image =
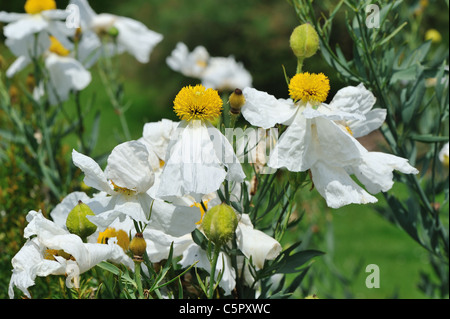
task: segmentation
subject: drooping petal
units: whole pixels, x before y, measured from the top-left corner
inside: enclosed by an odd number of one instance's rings
[[[61,102],[67,100],[69,97],[69,93],[73,90],[81,91],[91,82],[91,75],[80,62],[71,57],[63,57],[53,53],[50,53],[45,60],[45,64],[48,71],[52,88],[50,91],[56,94],[56,100],[51,101],[54,105],[57,101]]]
[[[280,243],[271,237],[261,231],[254,228],[247,214],[242,214],[236,230],[237,245],[242,252],[247,258],[251,257],[254,264],[258,269],[263,269],[265,260],[273,260],[278,256],[282,249]]]
[[[254,126],[260,127],[267,129],[272,127],[279,123],[284,123],[293,118],[297,111],[298,107],[290,100],[278,100],[273,96],[265,92],[256,90],[256,89],[247,87],[242,91],[245,98],[245,103],[241,110],[243,116],[248,122]]]
[[[393,178],[393,171],[396,170],[405,174],[417,174],[418,170],[410,165],[407,159],[389,154],[378,152],[366,152],[363,156],[361,164],[352,168],[350,172],[353,172],[360,182],[362,182],[369,192],[375,194],[381,192],[385,192],[391,189],[394,183]]]
[[[314,153],[312,137],[311,126],[308,120],[299,113],[291,124],[281,136],[279,139],[270,155],[267,165],[273,168],[279,168],[284,167],[291,171],[297,172],[309,169],[317,159],[317,155]]]
[[[84,182],[86,185],[94,188],[100,191],[104,191],[108,194],[112,194],[114,193],[111,186],[108,182],[106,176],[98,164],[91,158],[74,150],[73,149],[72,154],[73,163],[82,170],[85,175]]]
[[[344,168],[330,166],[329,164],[322,161],[317,161],[311,168],[312,178],[314,186],[321,195],[326,201],[328,206],[332,208],[338,208],[352,203],[359,204],[376,203],[377,199],[368,193],[356,183],[351,178]]]
[[[155,46],[163,39],[162,35],[149,29],[141,22],[125,17],[118,17],[114,25],[118,30],[119,32],[117,40],[119,44],[125,48],[127,52],[133,55],[140,63],[147,63],[150,59],[150,54]]]
[[[227,169],[227,174],[226,179],[230,181],[234,181],[240,183],[244,180],[246,176],[243,171],[242,166],[239,160],[234,151],[233,147],[230,143],[228,139],[216,128],[211,124],[207,122],[208,133],[210,137],[213,144],[216,155],[219,159],[225,166]]]
[[[311,120],[312,129],[313,133],[312,137],[314,142],[312,144],[314,145],[317,158],[331,165],[342,167],[359,162],[361,157],[361,144],[350,134],[339,127],[336,123],[325,118],[319,117]]]

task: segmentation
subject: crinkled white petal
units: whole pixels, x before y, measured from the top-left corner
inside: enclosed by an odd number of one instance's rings
[[[8,290],[8,294],[10,298],[14,298],[14,287],[19,288],[28,298],[32,298],[27,288],[34,285],[37,271],[36,267],[42,260],[42,251],[45,249],[36,237],[27,241],[12,259],[11,262],[13,268]],[[53,266],[59,267],[58,263],[54,263]],[[50,272],[55,271],[52,268]]]
[[[147,245],[146,251],[148,256],[151,261],[155,263],[168,258],[170,250],[170,246],[173,245],[173,257],[175,258],[183,255],[183,253],[193,242],[191,235],[187,234],[179,237],[171,236],[164,232],[159,230],[146,228],[144,231],[144,237],[146,241]]]
[[[50,52],[45,59],[45,64],[48,71],[52,88],[49,90],[56,95],[56,100],[51,101],[54,105],[57,101],[62,102],[69,98],[69,93],[73,90],[81,91],[90,83],[92,78],[90,72],[84,68],[84,67],[80,62],[69,56],[60,56]]]
[[[176,122],[168,119],[163,119],[157,122],[152,122],[144,124],[142,137],[142,141],[145,145],[150,147],[157,155],[161,159],[164,161],[166,160],[166,156],[167,148],[170,142],[171,136],[178,126],[180,122]]]
[[[263,269],[265,260],[273,260],[278,256],[282,249],[280,243],[271,237],[261,231],[254,228],[247,214],[242,214],[236,230],[237,245],[242,252],[247,258],[251,257],[254,264],[258,269]]]
[[[356,120],[363,121],[367,118],[361,113],[357,112],[352,113],[336,109],[329,108],[326,104],[319,105],[317,109],[313,108],[308,104],[301,114],[308,119],[313,119],[319,117],[325,118],[332,121],[341,121]]]
[[[117,39],[118,44],[124,47],[128,53],[132,54],[139,62],[144,63],[149,62],[151,53],[154,47],[163,39],[162,35],[147,28],[143,23],[129,18],[121,17],[117,17],[114,26],[118,29],[119,33]]]
[[[362,83],[357,86],[351,86],[345,87],[339,90],[335,95],[329,105],[331,108],[349,113],[358,113],[365,114],[371,110],[375,103],[377,98],[373,95],[370,91],[366,89]]]
[[[201,219],[201,213],[197,207],[192,207],[176,206],[161,200],[155,199],[152,204],[150,222],[148,226],[150,228],[160,230],[171,236],[179,237],[192,232],[196,227],[196,223]]]
[[[48,27],[48,22],[40,13],[35,15],[27,15],[20,19],[15,21],[8,24],[4,27],[4,33],[5,37],[13,39],[21,39],[29,35],[35,34],[40,32],[44,30]]]
[[[361,164],[352,168],[351,172],[355,174],[359,181],[363,183],[367,190],[371,193],[375,194],[381,192],[385,192],[391,189],[394,183],[393,178],[393,171],[396,170],[405,174],[417,174],[418,170],[410,165],[407,159],[389,154],[378,152],[366,152],[362,158]]]
[[[212,57],[209,61],[208,65],[201,76],[202,84],[207,88],[212,88],[218,90],[227,90],[231,91],[237,88],[243,89],[243,88],[252,86],[252,76],[244,67],[242,63],[238,63],[233,57]]]
[[[72,154],[73,163],[82,170],[85,175],[84,182],[86,185],[94,188],[100,191],[103,191],[109,194],[114,193],[111,186],[108,182],[106,176],[98,164],[91,158],[74,150],[73,149]]]
[[[322,161],[317,161],[311,168],[312,178],[314,186],[321,195],[325,199],[328,206],[332,208],[339,208],[346,205],[354,203],[357,204],[364,204],[377,202],[376,198],[368,193],[356,183],[351,178],[344,168],[338,167],[334,167]]]
[[[220,271],[223,271],[223,275],[221,280],[219,286],[224,289],[224,295],[230,295],[236,284],[235,271],[232,267],[230,258],[222,252],[220,252],[217,262],[215,274],[216,280]],[[188,267],[197,262],[196,267],[202,268],[209,272],[211,271],[211,266],[205,251],[195,244],[191,244],[185,251],[182,258],[179,263],[184,267]]]
[[[272,127],[279,123],[284,123],[293,118],[297,111],[298,107],[290,100],[277,99],[273,96],[265,92],[256,90],[256,89],[247,87],[242,91],[245,98],[245,103],[241,110],[243,116],[248,122],[254,126],[260,127],[267,129]]]
[[[362,155],[361,144],[347,132],[341,129],[336,123],[325,118],[319,117],[311,120],[312,130],[312,144],[315,148],[315,154],[318,160],[324,161],[331,165],[342,167],[359,162]]]
[[[317,159],[312,143],[317,142],[312,139],[311,125],[309,120],[299,114],[295,118],[291,124],[281,136],[270,154],[269,160],[267,164],[269,167],[276,168],[286,167],[290,171],[304,171],[310,168]]]
[[[19,20],[23,19],[29,16],[29,14],[25,13],[13,13],[2,11],[0,11],[0,22],[9,23]]]
[[[31,63],[31,61],[28,57],[22,56],[20,56],[13,62],[7,70],[6,75],[9,78],[13,77],[15,74],[19,72],[23,69],[29,64]]]
[[[346,123],[352,131],[353,137],[357,138],[362,137],[381,127],[385,120],[387,113],[386,109],[374,109],[365,114],[366,119],[362,121],[355,120],[351,120]]]
[[[149,155],[146,146],[137,141],[128,141],[116,146],[112,151],[108,158],[105,173],[108,180],[112,180],[115,185],[139,192],[140,193],[146,192],[153,184],[154,180],[154,174],[148,159]]]
[[[75,5],[78,7],[80,15],[82,29],[87,29],[91,22],[95,17],[97,15],[94,11],[90,6],[87,0],[70,0],[70,3]]]
[[[246,176],[243,171],[242,166],[239,160],[234,151],[233,147],[228,140],[218,129],[208,122],[206,124],[210,138],[213,144],[216,155],[219,159],[225,166],[227,169],[227,173],[226,180],[231,181],[242,183]]]
[[[194,121],[187,123],[183,121],[173,136],[168,148],[168,154],[167,161],[161,174],[159,187],[155,194],[159,198],[165,198],[173,196],[183,196],[189,194],[207,194],[217,190],[225,179],[227,174],[223,164],[218,157],[215,151],[215,146],[209,135],[207,127],[199,121]]]

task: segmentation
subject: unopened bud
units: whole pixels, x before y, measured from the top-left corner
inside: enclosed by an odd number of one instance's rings
[[[91,216],[95,215],[88,205],[84,203],[80,200],[76,206],[72,209],[68,216],[66,220],[66,226],[69,231],[70,232],[79,236],[84,240],[89,236],[95,232],[97,228],[97,226],[88,220],[86,216],[90,215]]]
[[[240,114],[241,109],[242,107],[245,103],[245,98],[243,94],[242,95],[242,90],[241,90],[237,88],[234,91],[230,96],[229,98],[230,110],[231,113],[236,115]]]
[[[207,238],[217,245],[222,245],[231,240],[238,224],[238,220],[235,212],[233,208],[223,203],[213,207],[209,210],[208,210],[203,218],[202,225],[205,234]]]
[[[290,45],[292,49],[294,54],[300,59],[309,58],[315,54],[319,47],[319,39],[318,35],[316,31],[309,23],[306,23],[296,27],[292,33],[290,39]]]
[[[146,242],[144,238],[142,233],[138,232],[139,233],[136,233],[133,239],[129,245],[129,248],[133,255],[133,260],[139,262],[143,261],[143,256],[146,250]]]
[[[107,31],[108,35],[109,35],[114,38],[116,38],[118,36],[119,32],[119,30],[114,26],[110,27]]]

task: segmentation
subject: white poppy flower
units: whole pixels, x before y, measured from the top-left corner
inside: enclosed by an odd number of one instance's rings
[[[221,111],[222,101],[217,92],[212,89],[207,89],[201,85],[185,87],[179,92],[174,101],[174,110],[182,120],[175,132],[171,137],[172,139],[167,150],[166,162],[160,177],[159,187],[156,191],[156,197],[163,198],[181,197],[185,195],[191,195],[195,198],[218,190],[225,179],[239,183],[244,180],[245,175],[231,145],[224,135],[208,122],[219,116]]]
[[[31,298],[28,288],[33,285],[37,276],[44,277],[51,275],[66,275],[66,287],[73,288],[71,287],[79,288],[79,276],[93,267],[102,261],[108,260],[130,266],[132,265],[131,259],[125,254],[121,247],[111,242],[107,245],[99,244],[83,243],[80,237],[70,233],[49,220],[45,219],[40,212],[30,211],[27,217],[28,224],[24,231],[24,237],[28,239],[26,243],[12,259],[13,271],[10,282],[8,293],[10,298],[14,298],[14,287],[19,288],[27,297]]]
[[[179,72],[184,75],[189,77],[196,78],[200,79],[208,64],[210,56],[205,47],[201,46],[197,46],[192,52],[189,52],[188,47],[183,42],[178,42],[174,50],[172,51],[170,56],[166,58],[166,62],[172,70]]]
[[[439,159],[443,164],[444,165],[448,167],[449,165],[449,142],[447,142],[442,148],[439,153]]]
[[[198,210],[187,207],[178,207],[160,200],[153,199],[148,192],[154,181],[154,174],[148,160],[148,152],[146,146],[137,141],[130,141],[117,145],[108,157],[107,164],[104,172],[92,158],[73,150],[72,155],[74,164],[84,172],[85,176],[84,181],[86,185],[101,191],[104,195],[96,197],[87,203],[96,215],[87,218],[102,229],[107,228],[112,222],[118,218],[122,221],[128,216],[134,220],[145,224],[149,223],[149,227],[165,231],[170,234],[180,236],[192,231],[200,217]]]
[[[170,68],[186,76],[200,79],[204,87],[219,90],[233,90],[237,88],[252,87],[252,76],[244,67],[242,63],[237,62],[232,56],[228,57],[211,57],[207,51],[203,46],[197,46],[191,53],[183,42],[179,42],[166,61]]]
[[[237,88],[252,87],[252,76],[244,67],[242,63],[236,61],[231,55],[230,57],[214,57],[210,59],[207,67],[201,77],[202,83],[205,87],[216,89],[220,91],[232,91]]]
[[[106,33],[112,29],[110,28],[115,28],[118,32],[116,40],[117,44],[117,53],[127,52],[134,56],[140,63],[148,63],[150,55],[154,47],[163,39],[162,35],[149,29],[141,22],[128,18],[105,13],[99,14],[95,13],[86,0],[70,0],[71,4],[77,5],[80,11],[81,19],[81,26],[82,30],[89,30],[98,34]]]
[[[47,37],[51,35],[58,39],[66,48],[73,49],[73,44],[68,40],[68,36],[73,35],[75,30],[67,28],[63,20],[67,19],[68,13],[64,10],[60,10],[56,9],[56,2],[53,0],[27,0],[25,4],[25,9],[26,13],[9,13],[2,11],[0,13],[0,22],[8,23],[4,28],[4,34],[6,38],[14,40],[24,40],[31,35],[44,33]]]
[[[314,186],[326,200],[329,207],[336,208],[352,203],[372,203],[378,200],[349,177],[352,172],[364,183],[370,192],[388,191],[392,186],[392,170],[398,170],[404,173],[419,173],[416,169],[409,165],[405,159],[385,154],[383,157],[368,151],[354,138],[352,129],[347,125],[353,125],[353,129],[361,136],[378,127],[382,116],[378,113],[370,114],[375,99],[361,86],[341,89],[330,104],[323,103],[328,95],[329,87],[328,79],[322,74],[301,73],[294,76],[290,83],[289,88],[292,99],[278,99],[266,93],[250,88],[242,90],[247,103],[242,107],[242,114],[252,125],[269,128],[279,124],[289,125],[275,146],[268,162],[268,167],[279,168],[284,167],[294,172],[311,170]],[[369,183],[370,175],[374,170],[383,168],[384,176],[378,178],[371,184]],[[383,162],[373,161],[375,157]]]
[[[345,121],[341,124],[349,129],[353,136],[353,137],[358,138],[366,135],[379,128],[384,122],[387,114],[385,109],[372,109],[376,101],[375,96],[360,83],[357,87],[349,86],[339,90],[333,98],[329,105],[329,108],[350,113],[355,113],[362,114],[366,117],[362,120],[358,119],[352,119]]]
[[[63,47],[59,41],[54,37],[49,37],[42,32],[36,39],[31,35],[19,40],[15,39],[7,39],[5,43],[18,58],[13,63],[6,72],[7,76],[11,77],[31,63],[33,57],[43,56],[46,69],[48,73],[49,81],[48,95],[50,104],[55,104],[67,100],[72,90],[80,91],[87,87],[92,78],[90,72],[77,60],[72,56],[70,51]],[[34,94],[35,98],[39,98],[44,92],[43,83],[39,83]],[[34,50],[35,39],[37,42],[37,49],[35,53]]]

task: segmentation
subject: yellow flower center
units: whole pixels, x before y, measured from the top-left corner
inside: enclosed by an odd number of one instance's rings
[[[115,237],[117,240],[117,244],[125,251],[127,251],[129,246],[130,242],[129,238],[126,232],[122,230],[116,230],[115,228],[111,228],[109,227],[104,231],[99,233],[98,240],[97,238],[97,243],[106,244],[107,244],[109,239]]]
[[[198,85],[194,86],[189,86],[182,88],[175,98],[174,103],[174,111],[180,119],[189,121],[194,120],[208,120],[210,121],[219,116],[221,112],[223,102],[216,90],[210,88],[206,89],[203,85]]]
[[[315,103],[321,103],[325,101],[328,95],[330,89],[329,80],[323,73],[316,74],[307,72],[297,74],[292,78],[289,84],[289,93],[291,97],[294,101],[299,101]]]
[[[206,211],[205,210],[201,204],[202,203],[199,203],[195,202],[191,207],[193,206],[198,207],[201,213],[201,217],[200,219],[196,224],[198,225],[202,223],[202,220],[204,215]],[[206,209],[207,210],[208,208],[207,204],[209,200],[204,200],[206,201],[203,201],[204,206]]]
[[[36,14],[42,12],[40,11],[51,10],[56,9],[56,4],[55,0],[27,0],[24,7],[25,11],[26,12],[30,14]]]
[[[62,250],[50,249],[46,249],[44,252],[44,259],[56,261],[55,256],[59,256],[62,257],[67,260],[71,260],[75,261],[75,258],[71,255],[67,253]]]
[[[449,167],[449,157],[448,155],[444,155],[443,158],[443,164],[447,167]]]
[[[345,128],[349,134],[353,136],[353,133],[349,126],[345,126]]]
[[[133,195],[137,192],[133,190],[131,190],[125,187],[121,187],[117,185],[111,180],[110,181],[113,186],[113,190],[116,192],[122,193],[122,194],[130,196],[131,195]]]
[[[51,36],[50,37],[50,44],[49,51],[59,55],[61,56],[65,56],[69,55],[70,51],[65,48],[55,37]]]

